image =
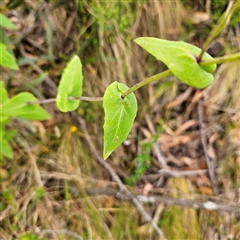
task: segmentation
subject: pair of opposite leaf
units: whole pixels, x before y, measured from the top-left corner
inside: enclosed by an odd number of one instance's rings
[[[202,66],[198,64],[197,59],[201,51],[201,49],[185,42],[177,41],[169,41],[155,38],[145,37],[135,39],[135,42],[151,54],[158,60],[162,61],[179,80],[193,87],[202,88],[209,86],[213,82],[214,78],[212,74],[216,68],[216,64],[206,65]],[[114,82],[108,86],[103,97],[103,106],[105,114],[104,129],[104,149],[103,156],[106,160],[113,151],[125,141],[131,129],[137,113],[137,101],[134,93],[131,93],[124,98],[121,95],[129,89],[125,84]],[[80,100],[69,100],[68,97],[80,97],[82,93],[83,76],[82,75],[82,65],[79,58],[75,55],[65,69],[60,82],[58,90],[57,103],[58,108],[63,112],[72,111],[76,109],[80,104]],[[201,61],[211,60],[213,58],[205,52]]]
[[[137,102],[134,94],[133,93],[122,99],[121,96],[128,88],[128,87],[120,83],[114,82],[107,88],[103,98],[103,105],[105,113],[104,134],[104,159],[106,159],[127,137],[132,127],[133,122],[136,116],[137,108]],[[81,100],[69,100],[69,97],[82,97],[82,85],[83,83],[82,66],[81,62],[78,56],[74,55],[73,57],[67,65],[62,75],[58,89],[58,93],[56,101],[57,106],[61,112],[65,112],[72,111],[78,108]]]

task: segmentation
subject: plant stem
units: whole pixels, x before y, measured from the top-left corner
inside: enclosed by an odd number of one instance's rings
[[[166,70],[166,71],[160,73],[146,79],[138,83],[130,88],[125,92],[122,94],[122,98],[124,98],[129,94],[146,85],[153,82],[161,79],[168,76],[172,75],[172,73],[170,70]],[[226,62],[237,61],[235,60],[240,60],[240,53],[235,53],[237,54],[228,55],[221,57],[216,58],[202,62],[199,63],[199,65],[203,65],[220,64]]]
[[[239,53],[228,55],[212,59],[213,60],[210,60],[199,63],[199,65],[204,65],[219,64],[226,62],[237,61],[235,60],[240,60],[240,51]]]
[[[168,76],[172,75],[172,72],[170,70],[166,70],[166,71],[160,73],[143,80],[143,81],[140,82],[136,84],[130,88],[125,92],[122,94],[122,98],[124,98],[129,94],[144,86],[149,84],[155,81],[159,80]]]
[[[167,71],[162,72],[148,78],[147,78],[131,87],[127,91],[122,94],[122,98],[124,98],[129,94],[144,86],[149,84],[155,81],[161,80],[161,79],[166,77],[172,75],[172,72],[169,70],[165,70]],[[225,62],[229,62],[233,61],[240,60],[240,52],[234,54],[216,58],[202,62],[199,63],[199,65],[203,65],[220,64]],[[96,102],[97,101],[102,101],[103,99],[103,97],[84,97],[86,96],[78,97],[70,97],[72,96],[68,97],[68,100],[75,100],[92,101]],[[56,98],[53,98],[49,99],[35,101],[31,101],[27,103],[29,104],[43,104],[47,103],[56,102]]]
[[[81,97],[68,97],[68,100],[77,100],[77,99],[85,101],[93,101],[91,102],[103,101],[103,97],[87,97],[83,96]]]
[[[206,40],[203,47],[201,52],[199,56],[198,57],[198,62],[201,62],[201,60],[204,54],[212,42],[224,29],[230,20],[230,19],[234,13],[235,12],[240,8],[240,2],[236,2],[234,5],[234,0],[230,0],[226,11],[223,15],[219,20],[217,24],[213,29]]]
[[[101,97],[83,97],[85,96],[79,97],[70,97],[72,96],[68,97],[68,100],[76,100],[91,101],[101,101],[104,99]],[[43,104],[47,103],[56,102],[56,98],[50,98],[52,99],[47,99],[35,101],[31,101],[27,103],[29,104]]]

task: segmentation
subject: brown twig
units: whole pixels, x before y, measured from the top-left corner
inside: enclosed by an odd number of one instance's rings
[[[115,194],[119,196],[123,194],[125,198],[127,198],[132,201],[132,202],[140,213],[152,226],[156,231],[161,238],[162,239],[166,239],[163,232],[162,231],[158,226],[155,221],[153,221],[152,217],[145,211],[140,201],[135,197],[132,194],[123,183],[114,170],[108,162],[103,160],[103,159],[99,154],[93,143],[87,130],[84,120],[79,116],[75,113],[73,113],[81,127],[84,132],[86,140],[98,163],[106,169],[109,173],[114,181],[118,184],[120,190],[117,194]]]
[[[153,148],[155,152],[158,161],[161,165],[163,171],[163,169],[168,169],[168,167],[165,159],[161,152],[160,147],[158,141],[156,144],[155,142],[151,145],[153,145]],[[145,119],[146,119],[148,126],[148,127],[153,135],[156,135],[156,131],[150,118],[149,115],[146,115]],[[164,181],[164,177],[162,176],[160,176],[158,180],[157,185],[158,187],[162,186],[162,185]]]
[[[76,233],[67,229],[53,230],[49,229],[45,230],[40,230],[40,228],[37,232],[40,236],[40,234],[43,235],[55,235],[64,234],[74,238],[78,240],[83,240],[83,238]]]
[[[190,200],[181,198],[181,199],[163,196],[159,196],[151,195],[148,196],[131,193],[131,195],[139,201],[143,203],[163,204],[170,205],[174,205],[193,208],[198,209],[204,209],[212,211],[220,211],[225,212],[240,213],[240,204],[234,203],[235,202],[222,203],[218,203],[212,197],[210,201],[206,199],[205,201],[199,200]],[[92,195],[101,195],[114,196],[120,199],[125,201],[127,200],[131,200],[128,196],[119,194],[119,190],[113,187],[99,188],[100,187],[96,188],[86,188],[86,190],[87,194]]]
[[[206,161],[208,167],[208,171],[210,179],[213,185],[213,190],[215,195],[219,194],[218,193],[217,185],[215,175],[214,165],[212,159],[208,156],[207,149],[207,143],[205,129],[206,129],[204,121],[203,110],[203,104],[201,98],[198,103],[198,114],[199,118],[200,130],[201,140],[203,148]]]
[[[159,175],[168,176],[176,177],[177,179],[177,177],[190,176],[195,176],[200,174],[204,174],[208,171],[204,169],[193,170],[181,171],[177,171],[166,169],[162,169],[158,171]]]
[[[219,198],[221,195],[216,196],[218,197],[200,195],[199,197],[201,199],[189,200],[184,198],[178,199],[180,198],[174,198],[165,196],[147,195],[141,195],[137,192],[131,192],[131,196],[137,199],[143,203],[165,204],[171,206],[169,205],[174,205],[193,208],[198,209],[205,209],[214,211],[229,212],[240,214],[240,204],[233,202],[221,203]],[[119,192],[119,190],[115,187],[109,186],[107,187],[87,187],[83,190],[89,195],[96,195],[100,196],[102,195],[109,196],[113,196],[121,200],[128,201],[132,199],[123,192]],[[72,175],[56,172],[40,171],[42,179],[48,179],[52,178],[69,180],[70,181],[74,180],[79,182],[79,176],[75,175]],[[205,197],[205,201],[201,198]],[[154,189],[151,190],[154,192]],[[74,192],[76,191],[74,188]],[[188,171],[191,172],[193,171]],[[0,218],[1,220],[1,215]]]

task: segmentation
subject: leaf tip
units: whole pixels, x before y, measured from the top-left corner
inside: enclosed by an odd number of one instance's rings
[[[142,46],[145,44],[145,38],[144,37],[141,37],[134,39],[134,42],[139,45]]]
[[[16,63],[16,65],[12,67],[12,70],[18,71],[19,69],[18,65]]]
[[[111,152],[106,152],[108,153],[104,152],[103,157],[104,161],[105,160],[110,156]]]

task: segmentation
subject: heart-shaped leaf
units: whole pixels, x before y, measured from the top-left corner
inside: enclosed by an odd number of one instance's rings
[[[103,155],[105,160],[118,146],[120,146],[124,140],[125,141],[128,135],[131,130],[137,111],[137,101],[134,93],[129,94],[124,98],[122,98],[122,94],[129,89],[126,85],[117,82],[113,82],[106,90],[103,99],[103,105],[105,114],[104,131],[104,151]]]
[[[74,55],[73,57],[67,65],[62,75],[58,89],[58,93],[56,103],[60,111],[65,112],[72,111],[78,108],[79,104],[80,104],[80,100],[68,100],[68,97],[81,97],[82,95],[82,86],[83,82],[82,67],[81,61],[77,55]]]
[[[213,82],[214,78],[212,74],[216,68],[216,64],[214,64],[203,66],[199,65],[197,61],[197,56],[199,56],[201,49],[197,47],[187,43],[180,41],[171,41],[155,38],[147,37],[135,38],[135,42],[159,60],[163,62],[179,80],[191,86],[199,88],[203,88],[209,86]],[[209,54],[205,53],[204,54],[201,61],[211,60],[212,58]]]

